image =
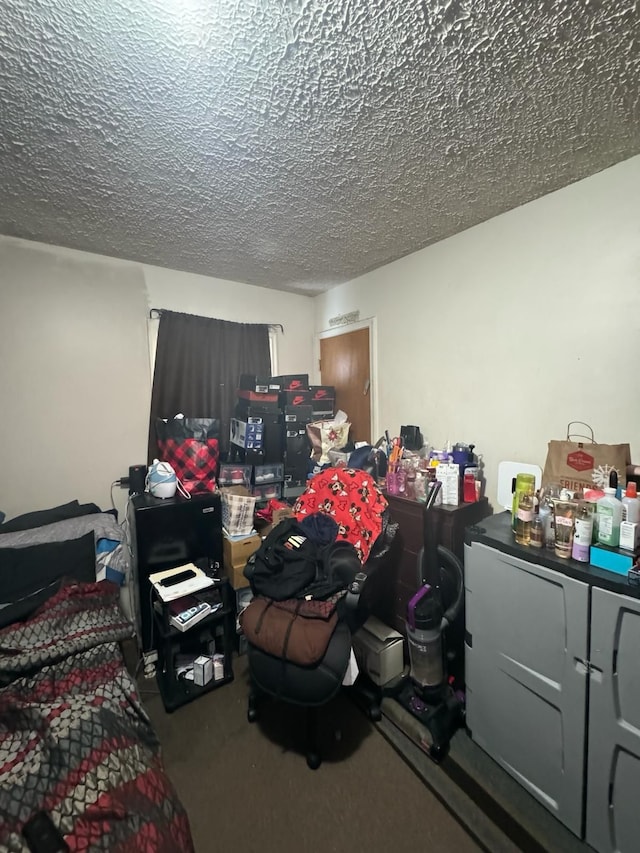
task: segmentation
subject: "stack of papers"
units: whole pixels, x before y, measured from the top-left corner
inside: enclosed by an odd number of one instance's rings
[[[223,533],[226,538],[232,541],[240,541],[249,537],[257,535],[256,527],[253,527],[248,533],[232,534],[223,526]]]

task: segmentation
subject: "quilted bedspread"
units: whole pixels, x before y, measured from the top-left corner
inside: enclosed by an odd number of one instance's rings
[[[117,586],[107,582],[65,586],[25,623],[14,623],[0,632],[0,850],[28,851],[20,829],[40,809],[48,813],[72,851],[193,851],[187,816],[164,770],[159,745],[132,678],[126,671],[117,641],[131,636],[131,627],[119,611]]]

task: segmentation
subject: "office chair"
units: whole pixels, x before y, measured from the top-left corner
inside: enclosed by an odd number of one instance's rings
[[[321,763],[319,744],[320,710],[340,691],[350,660],[352,634],[362,626],[368,617],[372,601],[371,590],[384,589],[384,584],[372,584],[372,577],[378,576],[391,566],[394,555],[394,543],[398,527],[390,521],[387,509],[382,515],[382,530],[363,564],[356,557],[346,595],[339,602],[337,624],[324,655],[314,666],[302,666],[272,655],[249,642],[247,648],[250,678],[250,688],[247,717],[250,723],[258,720],[260,701],[268,697],[305,708],[307,719],[306,761],[310,769],[317,769]],[[365,696],[369,718],[375,721],[381,718],[382,691],[368,684],[360,695]],[[251,564],[249,563],[244,575],[251,581]],[[355,685],[364,679],[361,675]]]

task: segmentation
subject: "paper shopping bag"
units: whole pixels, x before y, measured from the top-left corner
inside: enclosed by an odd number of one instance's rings
[[[570,422],[567,427],[567,437],[563,440],[551,440],[548,444],[548,450],[542,478],[542,485],[558,484],[562,487],[575,492],[591,488],[602,489],[609,485],[611,472],[615,471],[621,484],[625,482],[626,468],[631,462],[630,447],[629,443],[617,444],[601,444],[596,442],[591,427],[581,422]],[[582,428],[584,434],[575,433],[576,427]]]

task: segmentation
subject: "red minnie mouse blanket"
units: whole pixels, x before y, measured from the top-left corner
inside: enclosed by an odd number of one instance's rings
[[[339,468],[329,468],[313,477],[304,493],[298,498],[293,508],[294,515],[298,520],[317,512],[324,512],[331,516],[339,526],[338,539],[343,539],[354,545],[362,563],[366,561],[370,551],[382,528],[382,515],[387,506],[387,502],[372,476],[359,469]]]

